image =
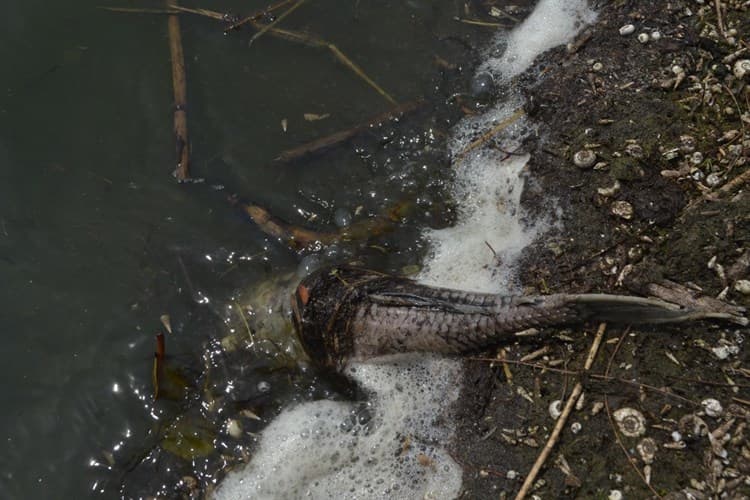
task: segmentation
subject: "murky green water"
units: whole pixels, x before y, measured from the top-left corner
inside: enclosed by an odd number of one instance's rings
[[[470,65],[485,28],[456,23],[452,16],[464,14],[463,2],[310,0],[284,22],[283,27],[308,32],[334,43],[401,103],[424,97],[428,103],[416,117],[360,135],[347,146],[312,160],[285,166],[272,161],[283,150],[354,125],[389,109],[389,104],[325,50],[265,36],[248,48],[249,30],[225,36],[220,22],[195,16],[182,16],[187,72],[193,174],[206,182],[179,186],[173,179],[172,97],[165,17],[158,15],[119,14],[97,10],[95,1],[57,2],[7,1],[0,19],[0,223],[0,326],[4,341],[0,359],[3,400],[0,422],[4,452],[0,457],[0,498],[79,498],[101,490],[108,496],[156,492],[159,479],[190,473],[209,483],[221,456],[184,463],[152,450],[164,436],[164,426],[185,414],[202,418],[200,388],[184,399],[152,403],[151,362],[161,314],[170,313],[177,334],[166,339],[169,362],[193,381],[216,383],[217,390],[245,380],[250,388],[220,408],[228,414],[246,404],[268,419],[285,400],[319,396],[330,389],[308,370],[278,369],[280,363],[264,353],[221,356],[216,342],[232,328],[233,304],[245,300],[264,281],[296,270],[303,255],[291,252],[263,234],[229,207],[225,197],[236,192],[299,224],[315,213],[314,228],[333,227],[337,208],[352,214],[361,205],[360,219],[383,212],[395,203],[407,200],[412,208],[391,234],[333,251],[330,259],[354,258],[392,271],[420,262],[419,227],[448,221],[441,180],[450,175],[438,158],[455,108],[445,104],[461,74],[436,67],[435,55],[457,65]],[[262,1],[229,1],[195,5],[246,14],[266,6]],[[220,415],[210,422],[207,439],[229,458],[243,452],[212,433]],[[305,122],[303,113],[330,114],[324,121]],[[126,6],[160,6],[161,2],[122,2]],[[223,376],[207,377],[207,365]]]

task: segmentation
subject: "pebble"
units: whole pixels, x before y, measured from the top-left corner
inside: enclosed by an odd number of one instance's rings
[[[622,36],[626,36],[632,34],[635,30],[635,26],[632,24],[626,24],[619,28],[619,34]]]

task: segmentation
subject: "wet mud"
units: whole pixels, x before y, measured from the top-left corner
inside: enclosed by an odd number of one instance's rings
[[[528,293],[595,292],[648,294],[648,284],[671,280],[702,294],[749,306],[748,296],[738,291],[737,280],[748,279],[750,193],[746,184],[723,188],[747,170],[748,134],[747,82],[730,75],[732,65],[724,59],[742,47],[743,28],[748,28],[747,6],[729,2],[721,12],[725,31],[735,27],[734,45],[716,31],[718,22],[714,6],[687,2],[607,2],[599,6],[599,21],[582,32],[576,41],[541,57],[533,71],[521,77],[526,82],[527,111],[542,127],[525,146],[531,153],[523,204],[529,218],[557,213],[557,226],[526,251],[520,271]],[[700,322],[687,325],[630,328],[626,325],[608,325],[605,340],[589,373],[609,377],[605,379],[579,375],[596,328],[547,331],[543,341],[529,341],[484,354],[489,360],[468,360],[456,417],[458,428],[452,455],[464,468],[464,498],[514,498],[555,423],[548,409],[555,400],[565,401],[577,381],[584,385],[584,399],[570,417],[555,448],[530,491],[540,498],[713,498],[746,498],[750,493],[750,445],[746,437],[750,415],[747,328]],[[624,435],[609,415],[626,406],[643,413],[647,426],[638,438]],[[582,168],[573,163],[576,151],[595,151],[597,161]],[[637,445],[649,437],[658,445],[653,459],[639,455]],[[545,352],[525,365],[518,361],[541,348]],[[712,398],[722,404],[720,413],[705,410]],[[623,36],[618,31],[631,23],[635,32]],[[643,32],[649,37],[644,44],[637,39]]]

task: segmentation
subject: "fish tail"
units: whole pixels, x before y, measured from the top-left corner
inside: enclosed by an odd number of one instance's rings
[[[690,308],[657,299],[628,296],[600,294],[578,294],[567,296],[567,302],[579,311],[581,315],[590,319],[623,323],[644,324],[672,323],[702,319],[719,319],[728,321],[744,326],[748,325],[748,318],[743,315],[744,308],[737,308],[735,312],[728,312]]]

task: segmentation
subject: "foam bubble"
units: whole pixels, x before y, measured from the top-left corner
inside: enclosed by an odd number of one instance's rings
[[[462,471],[445,450],[454,432],[446,412],[458,395],[461,378],[460,364],[456,361],[421,355],[391,357],[368,363],[352,364],[346,373],[369,393],[367,402],[320,401],[302,404],[284,411],[264,431],[250,464],[229,474],[216,493],[217,500],[295,498],[390,498],[455,498],[460,492]],[[522,171],[529,156],[507,156],[502,151],[486,148],[461,154],[479,135],[510,117],[521,105],[519,93],[481,116],[467,118],[454,129],[449,151],[456,159],[457,178],[452,195],[460,208],[456,226],[424,233],[431,246],[431,255],[418,279],[425,283],[476,290],[505,292],[513,288],[514,263],[523,248],[543,229],[541,225],[528,226],[521,223],[520,195],[523,188]],[[507,37],[508,49],[502,57],[489,60],[480,71],[491,71],[498,78],[509,79],[525,70],[539,53],[571,39],[584,23],[593,21],[594,15],[582,0],[541,0],[530,17]],[[513,151],[532,127],[520,117],[500,133],[504,150]]]
[[[592,23],[596,20],[596,13],[589,8],[585,0],[540,0],[532,13],[516,28],[506,37],[502,36],[495,39],[495,46],[507,43],[507,47],[501,56],[497,58],[489,58],[481,67],[480,71],[489,71],[497,78],[508,80],[526,71],[537,56],[550,49],[569,41],[586,25]]]
[[[351,365],[346,372],[370,394],[366,405],[339,401],[321,401],[302,404],[284,412],[266,428],[253,459],[246,468],[229,474],[215,495],[218,500],[297,498],[361,498],[374,499],[453,498],[458,494],[461,483],[461,470],[444,449],[451,434],[448,426],[441,423],[441,410],[457,399],[461,368],[457,361],[429,357],[401,355],[383,358],[377,363]]]
[[[452,192],[458,211],[457,223],[453,227],[427,231],[423,234],[430,245],[429,257],[419,279],[427,284],[478,291],[508,293],[517,289],[515,266],[522,250],[546,229],[546,221],[538,220],[530,224],[523,224],[520,198],[524,184],[522,172],[528,160],[528,155],[507,155],[520,145],[524,137],[533,129],[524,118],[513,119],[515,112],[523,106],[519,91],[511,90],[509,99],[483,114],[464,119],[455,128],[449,151],[456,159],[457,179]],[[491,71],[496,78],[508,80],[526,70],[537,56],[548,49],[571,40],[581,27],[595,19],[595,13],[588,8],[585,0],[540,0],[532,14],[507,36],[499,35],[495,44],[508,43],[502,57],[489,59],[477,72]],[[481,147],[466,154],[467,149],[481,134],[507,121],[513,122],[496,133],[494,140],[502,145],[503,151]]]

